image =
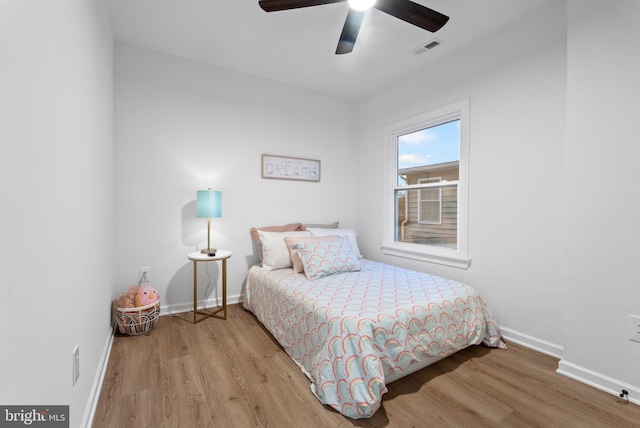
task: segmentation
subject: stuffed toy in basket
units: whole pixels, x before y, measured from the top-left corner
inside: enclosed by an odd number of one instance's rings
[[[160,314],[160,302],[159,295],[156,289],[150,285],[142,286],[136,286],[134,285],[126,292],[113,301],[114,313],[120,332],[129,335],[140,335],[149,332],[155,324]]]

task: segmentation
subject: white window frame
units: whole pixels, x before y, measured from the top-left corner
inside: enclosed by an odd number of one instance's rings
[[[465,99],[401,121],[385,127],[384,168],[385,177],[384,184],[384,229],[383,244],[381,249],[384,254],[445,265],[465,269],[469,267],[471,263],[468,252],[468,203],[469,167],[469,99]],[[410,189],[410,186],[398,186],[398,138],[404,135],[452,121],[460,119],[460,146],[459,179],[455,182],[444,180],[436,186],[457,185],[458,206],[457,225],[457,241],[455,249],[396,241],[395,236],[395,190]]]
[[[423,198],[423,190],[430,190],[432,189],[419,189],[418,204],[418,224],[427,224],[438,225],[442,224],[442,187],[435,189],[437,191],[438,197],[433,199],[429,199]],[[438,202],[438,220],[423,220],[422,215],[422,204],[425,202]],[[430,177],[418,179],[418,183],[440,183],[443,179],[440,177]]]

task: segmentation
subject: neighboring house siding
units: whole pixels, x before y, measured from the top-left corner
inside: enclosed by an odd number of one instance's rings
[[[457,210],[458,204],[457,187],[443,187],[442,192],[441,224],[431,224],[419,223],[418,213],[419,207],[419,190],[408,191],[407,217],[401,211],[398,220],[400,240],[418,243],[451,246],[455,246],[457,238]],[[404,174],[407,178],[407,184],[418,184],[420,179],[439,177],[444,181],[457,181],[459,176],[457,162],[455,164],[446,168],[439,168],[435,166],[421,170],[412,170]]]

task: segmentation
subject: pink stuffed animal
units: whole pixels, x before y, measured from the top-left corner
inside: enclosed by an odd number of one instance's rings
[[[136,285],[131,286],[129,290],[121,295],[114,301],[114,305],[119,308],[131,308],[135,307],[135,298],[138,291],[140,287]]]
[[[148,285],[140,287],[136,295],[135,300],[135,307],[144,306],[157,302],[159,299],[159,295],[157,291],[154,287]]]

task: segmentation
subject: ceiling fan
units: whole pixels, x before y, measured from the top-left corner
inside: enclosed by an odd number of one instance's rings
[[[335,54],[344,54],[352,52],[366,10],[372,7],[411,24],[432,32],[436,32],[447,23],[450,17],[409,0],[349,0],[350,7]],[[260,0],[259,5],[265,12],[271,12],[343,2],[347,0]]]

